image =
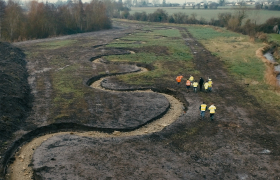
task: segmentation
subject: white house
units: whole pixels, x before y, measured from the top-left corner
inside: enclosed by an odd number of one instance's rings
[[[255,1],[246,1],[246,5],[255,5]]]
[[[186,2],[186,6],[193,7],[195,4],[195,2]]]

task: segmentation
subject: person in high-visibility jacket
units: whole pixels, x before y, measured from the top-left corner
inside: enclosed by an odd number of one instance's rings
[[[191,81],[188,79],[186,82],[187,93],[188,92],[189,92],[190,87],[191,85]]]
[[[192,86],[194,79],[194,78],[191,74],[189,78],[189,79],[191,83]]]
[[[179,85],[183,77],[182,75],[178,76],[177,75],[176,80],[178,85]]]
[[[207,105],[203,102],[200,106],[200,113],[201,119],[203,119],[205,115],[205,111],[207,110]]]
[[[193,91],[196,93],[197,92],[198,82],[195,80],[193,83]]]
[[[214,121],[212,120],[214,120],[214,115],[216,110],[216,106],[215,108],[214,104],[211,104],[210,108],[209,106],[210,116],[210,120]]]
[[[212,91],[212,87],[213,83],[211,79],[208,79],[208,91],[211,92]]]
[[[208,82],[207,80],[204,84],[204,88],[206,93],[207,93],[209,86]]]

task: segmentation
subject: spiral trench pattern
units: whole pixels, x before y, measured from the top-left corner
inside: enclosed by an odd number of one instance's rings
[[[167,94],[155,92],[162,95],[170,102],[170,107],[166,113],[162,117],[151,122],[139,128],[132,131],[126,132],[115,131],[112,133],[106,133],[98,131],[76,132],[68,131],[70,132],[61,132],[44,135],[36,138],[20,147],[18,151],[15,155],[15,159],[13,163],[8,167],[8,172],[6,175],[6,179],[13,180],[19,180],[17,179],[26,180],[32,180],[33,176],[33,171],[30,165],[32,162],[32,157],[35,150],[45,141],[52,137],[62,135],[68,134],[75,135],[83,137],[102,138],[117,137],[127,137],[143,135],[149,134],[163,130],[167,126],[174,122],[183,112],[184,107],[182,103],[178,100],[172,96]],[[115,92],[118,90],[112,90],[106,89],[101,86],[101,82],[107,78],[111,76],[109,75],[102,78],[92,83],[89,87],[100,90],[110,92]],[[153,92],[152,90],[137,90],[133,91],[120,91],[125,93],[142,92]],[[141,70],[136,72],[128,72],[131,73],[144,73],[149,71],[145,68],[140,67]],[[94,63],[101,63],[99,58],[91,62]]]

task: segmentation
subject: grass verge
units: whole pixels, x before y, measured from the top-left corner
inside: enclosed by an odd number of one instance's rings
[[[248,89],[250,93],[256,97],[261,104],[269,105],[275,108],[280,107],[280,95],[278,91],[276,91],[274,87],[267,84],[264,77],[266,68],[264,63],[256,55],[256,50],[265,45],[259,42],[251,42],[248,36],[236,33],[231,32],[221,28],[206,26],[190,26],[188,28],[192,35],[196,38],[210,51],[217,56],[224,62],[226,67],[233,76],[237,79],[239,83],[249,84]]]

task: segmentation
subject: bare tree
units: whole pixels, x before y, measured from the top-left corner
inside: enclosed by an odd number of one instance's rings
[[[17,40],[20,38],[21,34],[22,33],[24,32],[23,29],[24,16],[23,11],[19,4],[11,0],[9,0],[7,4],[7,6],[5,10],[5,15],[3,23],[4,30],[6,31],[6,38],[12,41]]]
[[[234,15],[236,19],[237,17],[238,23],[239,27],[240,26],[242,25],[242,21],[246,18],[248,17],[248,8],[244,6],[241,6],[237,9],[236,10]]]
[[[78,2],[75,0],[74,3],[75,3],[73,7],[73,13],[77,27],[79,28],[81,32],[84,30],[84,20],[85,16],[83,6],[83,4],[81,0],[78,0]]]

